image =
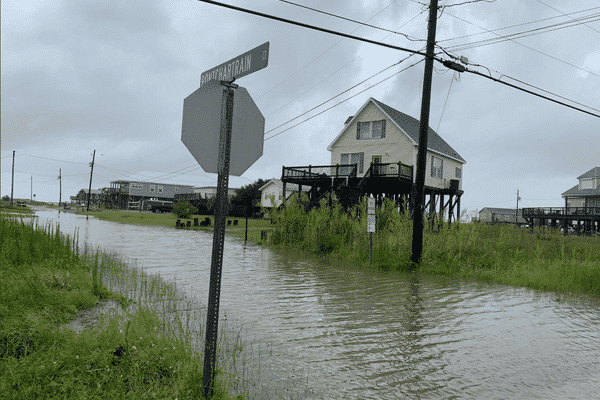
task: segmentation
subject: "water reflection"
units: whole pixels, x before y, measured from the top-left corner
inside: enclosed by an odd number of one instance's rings
[[[334,267],[296,257],[286,256],[228,237],[225,244],[220,314],[243,325],[248,343],[269,343],[269,355],[262,362],[267,371],[265,376],[272,384],[311,388],[312,392],[302,393],[306,398],[385,399],[405,398],[595,398],[600,381],[600,301],[584,297],[564,299],[553,294],[499,285],[466,282],[456,279]],[[79,226],[80,240],[136,260],[145,269],[177,281],[181,288],[207,301],[212,235],[207,233],[112,223],[67,213],[45,212],[39,218],[60,219],[61,231],[68,233]]]

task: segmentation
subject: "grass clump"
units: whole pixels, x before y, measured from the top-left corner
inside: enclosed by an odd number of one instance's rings
[[[491,225],[472,223],[437,224],[432,230],[426,220],[425,227],[422,260],[419,270],[424,274],[454,276],[546,290],[588,294],[600,297],[600,237],[565,236],[560,231],[551,229],[538,229],[534,231],[509,225]],[[280,249],[294,249],[309,255],[362,265],[369,265],[369,238],[366,219],[366,199],[347,213],[337,204],[328,207],[326,200],[322,200],[319,207],[306,212],[303,205],[308,201],[305,197],[299,200],[291,199],[285,208],[273,212],[274,229],[269,243]],[[412,222],[408,213],[398,212],[398,207],[387,198],[381,207],[376,210],[377,227],[373,237],[373,266],[382,270],[408,271],[411,265],[412,237]]]
[[[0,398],[20,399],[43,398],[133,399],[162,398],[195,399],[202,398],[202,355],[193,339],[198,340],[197,320],[191,303],[184,304],[174,288],[157,277],[149,276],[126,266],[116,258],[86,249],[80,254],[77,240],[61,234],[59,225],[41,227],[0,217]],[[116,298],[123,310],[102,315],[94,328],[77,333],[65,325],[80,310],[91,309],[100,299]],[[231,377],[218,370],[214,391],[216,399],[232,399],[228,387]]]

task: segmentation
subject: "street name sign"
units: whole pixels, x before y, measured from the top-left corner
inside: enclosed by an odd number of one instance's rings
[[[269,54],[269,48],[270,42],[267,42],[243,54],[204,72],[201,75],[200,87],[211,81],[229,81],[240,78],[267,67]]]
[[[223,87],[218,80],[210,80],[184,99],[181,140],[205,172],[218,173],[220,130],[221,128]],[[265,119],[246,89],[240,86],[234,90],[233,117],[231,140],[230,175],[241,176],[263,153]]]

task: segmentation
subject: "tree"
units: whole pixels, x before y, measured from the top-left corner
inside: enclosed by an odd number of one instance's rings
[[[180,201],[174,205],[172,213],[176,215],[179,218],[190,218],[191,216],[192,215],[197,214],[198,210],[188,201]]]
[[[237,191],[236,195],[232,197],[230,204],[229,215],[239,217],[251,217],[259,215],[261,211],[260,205],[261,195],[260,188],[269,182],[263,179],[258,179],[258,180],[250,184],[243,186]]]
[[[10,196],[6,195],[2,197],[2,200],[5,201],[10,201]]]

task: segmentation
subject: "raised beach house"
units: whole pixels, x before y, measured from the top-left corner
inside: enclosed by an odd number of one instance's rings
[[[577,185],[566,191],[561,195],[565,200],[565,207],[596,207],[600,208],[600,167],[595,167],[581,175],[577,178],[579,181]]]

